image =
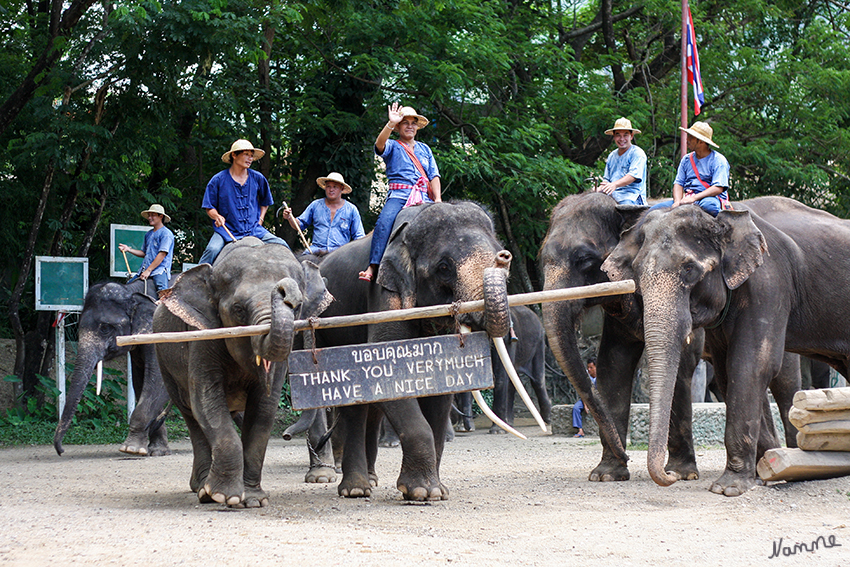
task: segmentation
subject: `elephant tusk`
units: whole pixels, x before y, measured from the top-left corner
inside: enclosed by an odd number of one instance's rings
[[[512,434],[521,439],[527,440],[527,437],[513,428],[498,417],[489,407],[481,394],[479,390],[473,390],[472,392],[473,397],[486,416],[496,424],[507,432]]]
[[[256,365],[259,366],[261,365],[261,361],[262,361],[261,357],[258,355],[256,355]]]
[[[540,414],[523,385],[507,352],[503,337],[494,337],[493,340],[500,358],[506,370],[518,393],[544,433],[548,433],[547,427]]]
[[[99,360],[96,366],[96,393],[99,397],[101,390],[102,381],[103,367],[103,360]]]

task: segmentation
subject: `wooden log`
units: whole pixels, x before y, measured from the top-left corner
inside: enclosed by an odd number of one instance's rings
[[[797,438],[798,447],[803,450],[810,451],[846,451],[850,452],[850,434],[832,433],[824,433],[808,434],[798,431]]]
[[[794,448],[779,448],[766,451],[764,455],[757,464],[757,471],[761,479],[767,481],[777,481],[781,480],[794,481],[824,479],[850,475],[850,453],[838,452],[805,451]]]
[[[452,314],[452,305],[438,305],[423,307],[367,313],[345,316],[300,320],[294,322],[295,332],[311,329],[334,328],[447,316]],[[117,345],[169,343],[254,336],[269,333],[270,324],[179,332],[143,334],[116,337]],[[508,306],[527,305],[549,301],[558,301],[625,294],[634,292],[635,286],[633,279],[616,282],[607,282],[593,285],[512,295],[508,297]],[[461,302],[456,313],[467,313],[484,310],[484,300]]]
[[[850,409],[850,387],[833,388],[798,391],[794,396],[793,401],[793,406],[799,409],[813,411],[830,411],[835,410]]]
[[[850,436],[850,420],[836,420],[832,421],[826,421],[806,424],[798,427],[798,431],[807,434],[824,434],[828,433],[839,434],[844,434]]]
[[[798,429],[808,424],[832,421],[846,421],[850,420],[850,410],[813,411],[805,410],[793,407],[789,411],[788,418]]]

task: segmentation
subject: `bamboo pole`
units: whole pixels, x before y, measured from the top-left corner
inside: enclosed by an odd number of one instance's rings
[[[294,331],[298,332],[312,328],[319,329],[344,327],[447,316],[452,315],[452,306],[448,305],[430,306],[314,319],[313,324],[308,320],[298,320],[294,322]],[[270,324],[221,328],[180,332],[141,334],[116,337],[117,346],[140,344],[173,343],[192,341],[255,336],[269,333]],[[607,282],[593,285],[518,294],[508,296],[508,306],[527,305],[551,301],[559,301],[634,293],[635,285],[633,279],[616,282]],[[467,313],[484,310],[484,300],[477,300],[460,303],[456,313]]]

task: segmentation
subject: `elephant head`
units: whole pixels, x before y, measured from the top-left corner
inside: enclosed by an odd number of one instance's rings
[[[652,211],[635,227],[623,234],[621,241],[602,266],[612,280],[634,279],[643,303],[644,332],[649,373],[650,403],[650,431],[648,465],[650,475],[658,485],[668,486],[678,479],[664,470],[664,456],[669,430],[669,420],[676,374],[683,345],[694,329],[718,324],[722,319],[729,293],[742,285],[761,264],[767,251],[766,240],[752,220],[748,211],[721,211],[715,219],[695,206],[682,206],[673,209]]]
[[[585,193],[566,197],[553,210],[548,231],[540,251],[540,257],[544,281],[544,290],[550,290],[590,285],[609,281],[607,275],[599,267],[618,243],[621,232],[635,224],[647,207],[620,205],[603,193]],[[551,302],[543,303],[543,319],[550,348],[559,364],[591,414],[600,426],[600,434],[621,461],[625,463],[627,458],[615,426],[606,408],[593,393],[590,381],[578,347],[576,332],[583,311],[593,305],[603,304],[606,310],[616,312],[619,317],[636,317],[639,312],[635,307],[633,295]]]
[[[286,361],[292,348],[294,319],[307,318],[322,312],[332,299],[325,287],[317,266],[310,262],[299,263],[285,246],[263,244],[260,240],[250,237],[226,246],[213,265],[201,264],[178,277],[172,288],[163,294],[161,300],[168,310],[189,325],[201,329],[270,324],[270,333],[251,337],[250,341],[231,339],[226,341],[230,356],[244,368],[264,362],[268,380],[270,363]]]
[[[80,316],[78,335],[78,351],[67,394],[65,405],[54,435],[54,448],[60,456],[64,452],[62,441],[70,426],[84,391],[97,364],[105,360],[110,360],[127,353],[131,347],[117,347],[116,336],[144,333],[150,332],[155,305],[154,299],[142,293],[143,287],[142,282],[126,285],[108,282],[96,284],[90,288],[86,296],[83,310]]]
[[[377,281],[389,294],[388,307],[395,308],[447,304],[459,301],[469,301],[485,299],[485,287],[504,288],[509,271],[512,256],[496,239],[492,220],[479,205],[466,202],[438,203],[404,209],[398,216],[379,270]],[[493,336],[503,337],[508,329],[508,315],[506,294],[502,291],[504,305],[494,305],[484,313],[461,315],[459,320],[473,328],[487,330]],[[446,330],[453,329],[451,320],[446,319],[436,324]]]

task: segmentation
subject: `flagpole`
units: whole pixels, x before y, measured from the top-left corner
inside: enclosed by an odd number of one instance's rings
[[[687,113],[688,91],[687,66],[687,48],[686,37],[688,21],[687,13],[688,5],[688,0],[681,0],[681,97],[681,128],[688,128],[688,117]],[[680,131],[680,157],[685,157],[687,150],[687,135],[684,131]]]

